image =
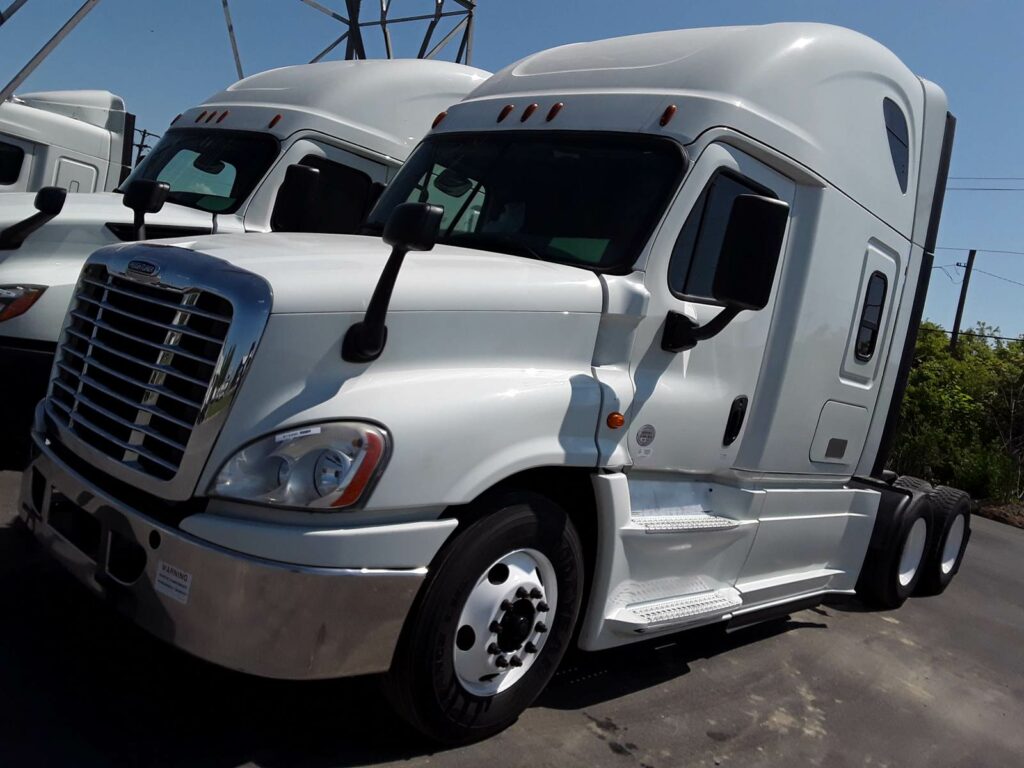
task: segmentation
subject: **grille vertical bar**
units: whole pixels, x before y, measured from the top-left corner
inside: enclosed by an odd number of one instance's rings
[[[91,263],[85,267],[69,314],[48,400],[50,414],[86,445],[132,469],[164,481],[174,479],[181,465],[193,430],[201,418],[233,318],[232,302],[207,290],[179,290],[160,285],[137,282],[109,272],[104,264]]]

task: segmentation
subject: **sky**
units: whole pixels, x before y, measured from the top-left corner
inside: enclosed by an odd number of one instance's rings
[[[958,122],[949,187],[1024,187],[1024,2],[1017,0],[741,0],[478,0],[473,64],[493,72],[530,53],[562,44],[665,29],[788,21],[819,21],[847,26],[875,38],[895,52],[914,72],[943,86]],[[139,126],[160,133],[175,115],[237,79],[219,0],[104,0],[23,85],[20,91],[86,88],[108,89],[122,96],[139,118]],[[950,189],[947,194],[935,265],[924,316],[951,328],[963,273],[968,248],[979,248],[965,308],[964,326],[982,321],[1013,337],[1024,332],[1024,193]],[[308,61],[341,33],[338,23],[297,0],[229,0],[245,73]],[[81,4],[81,0],[30,0],[0,31],[0,81],[5,83]],[[434,0],[392,0],[392,14],[430,12]],[[399,55],[416,55],[412,35],[394,35]],[[344,0],[318,0],[323,5],[343,13]],[[381,46],[369,31],[369,55],[379,54]],[[366,0],[363,20],[375,13],[376,1]],[[344,54],[341,46],[329,59]],[[1007,182],[991,177],[1017,177]]]

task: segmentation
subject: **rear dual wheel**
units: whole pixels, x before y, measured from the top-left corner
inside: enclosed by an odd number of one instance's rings
[[[949,586],[960,567],[970,535],[970,498],[964,491],[944,486],[937,486],[931,496],[934,513],[934,535],[931,541],[916,594],[923,595],[939,595]]]
[[[915,592],[922,577],[930,538],[929,529],[933,517],[929,496],[922,490],[914,490],[914,496],[897,521],[886,545],[879,550],[869,553],[857,585],[857,594],[867,603],[877,608],[890,609],[899,607]]]
[[[565,511],[541,495],[523,491],[511,491],[493,495],[478,505],[474,519],[438,556],[406,624],[386,683],[388,694],[397,711],[417,729],[436,741],[455,744],[485,738],[511,725],[548,684],[569,644],[582,600],[583,556],[579,538]]]

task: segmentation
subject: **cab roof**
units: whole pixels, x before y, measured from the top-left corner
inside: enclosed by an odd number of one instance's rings
[[[439,130],[530,129],[612,130],[665,134],[687,145],[710,128],[727,127],[746,134],[802,163],[910,237],[926,99],[925,84],[882,44],[849,29],[817,23],[782,23],[769,25],[690,29],[637,35],[564,46],[533,54],[495,74],[449,115]],[[883,104],[889,98],[904,115],[909,146],[909,182],[903,192],[894,167]],[[929,92],[943,103],[930,105],[945,118],[945,98],[936,87]],[[659,120],[669,104],[678,107],[674,117],[663,127]],[[507,104],[514,105],[509,118],[499,124],[496,117]],[[523,110],[532,102],[539,105],[530,118],[522,121]],[[552,104],[564,103],[556,118],[546,120]]]

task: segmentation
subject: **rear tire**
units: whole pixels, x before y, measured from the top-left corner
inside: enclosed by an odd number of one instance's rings
[[[960,567],[971,532],[970,498],[964,491],[944,486],[937,486],[931,497],[934,514],[934,534],[922,570],[922,576],[915,595],[939,595],[949,586]]]
[[[931,522],[933,518],[929,496],[923,490],[918,490],[896,524],[892,535],[884,548],[868,555],[856,588],[858,596],[870,606],[883,609],[899,608],[915,590],[922,577],[926,558]]]
[[[398,713],[428,738],[450,745],[484,739],[512,725],[548,684],[570,642],[582,602],[583,556],[579,537],[565,511],[544,496],[526,491],[503,491],[475,505],[473,521],[439,554],[408,618],[385,685],[388,696]]]

